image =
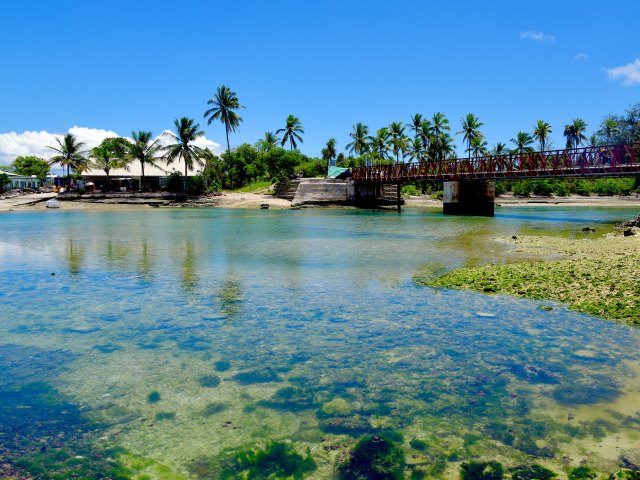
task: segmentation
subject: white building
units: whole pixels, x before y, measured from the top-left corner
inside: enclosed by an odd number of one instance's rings
[[[5,173],[9,178],[9,182],[6,186],[7,190],[15,189],[30,188],[35,190],[41,188],[42,182],[35,175],[29,176],[20,175],[15,173],[9,172],[0,172],[1,173]]]

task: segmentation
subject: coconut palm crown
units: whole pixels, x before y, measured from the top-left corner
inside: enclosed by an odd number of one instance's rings
[[[289,141],[291,150],[297,148],[297,140],[301,143],[303,142],[302,138],[300,134],[304,134],[304,129],[299,119],[293,115],[288,115],[285,128],[280,129],[276,131],[276,134],[284,133],[281,143],[282,147]]]
[[[147,131],[132,131],[132,137],[133,141],[129,147],[129,156],[132,160],[136,160],[140,163],[141,169],[141,183],[140,187],[143,191],[147,189],[145,173],[145,165],[157,166],[158,155],[162,148],[158,139],[154,140],[151,132]]]
[[[564,131],[564,135],[566,138],[566,148],[576,148],[588,139],[585,134],[587,128],[587,124],[583,119],[577,118],[572,121],[572,123],[565,126]]]
[[[205,112],[204,116],[207,120],[209,125],[215,120],[221,121],[225,126],[226,137],[229,157],[230,153],[229,132],[235,132],[243,120],[234,110],[246,107],[240,105],[237,95],[228,87],[223,85],[218,87],[214,96],[206,103],[213,106]]]
[[[84,153],[81,149],[85,144],[83,142],[79,142],[73,134],[67,133],[62,140],[56,138],[58,145],[57,147],[51,146],[46,147],[58,153],[58,155],[56,155],[49,160],[50,165],[58,163],[63,167],[67,166],[67,177],[70,177],[70,171],[72,168],[77,171],[81,171],[85,167],[87,162]]]
[[[540,151],[544,151],[546,143],[549,137],[552,132],[552,128],[550,124],[542,120],[538,120],[535,127],[533,132],[533,136],[537,139],[540,145]]]
[[[369,127],[360,122],[353,126],[353,131],[348,135],[354,140],[345,146],[346,150],[350,153],[354,153],[360,156],[364,154],[368,151],[369,147],[368,139]]]
[[[185,182],[188,175],[188,169],[193,169],[195,164],[201,166],[205,163],[201,160],[204,155],[204,149],[192,144],[199,138],[204,136],[204,132],[199,129],[199,124],[194,124],[194,120],[186,117],[183,117],[179,119],[175,119],[174,124],[177,133],[168,131],[163,134],[173,139],[175,143],[170,144],[164,147],[165,156],[164,157],[167,164],[182,159],[185,164]]]

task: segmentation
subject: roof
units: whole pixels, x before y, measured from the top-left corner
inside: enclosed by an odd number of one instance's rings
[[[156,166],[145,164],[145,176],[150,177],[166,177],[174,171],[184,174],[185,168],[184,161],[181,159],[168,164],[163,160],[156,160]],[[128,169],[118,168],[110,170],[109,177],[142,177],[142,169],[139,161],[133,161],[128,165]],[[107,176],[103,169],[88,169],[83,171],[83,176]],[[196,169],[188,169],[188,175],[191,176],[201,172],[202,167],[196,165]]]
[[[337,178],[344,173],[349,171],[349,169],[347,168],[342,168],[334,166],[330,166],[328,170],[327,178]]]

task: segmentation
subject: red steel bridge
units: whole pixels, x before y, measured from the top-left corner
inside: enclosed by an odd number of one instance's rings
[[[607,145],[519,154],[515,153],[439,161],[428,160],[415,163],[359,167],[352,170],[353,180],[358,183],[383,184],[400,183],[416,181],[455,181],[538,178],[555,178],[585,176],[619,176],[640,175],[640,143],[629,144]]]

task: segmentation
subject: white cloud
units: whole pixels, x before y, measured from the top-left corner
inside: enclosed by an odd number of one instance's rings
[[[574,60],[579,61],[585,60],[589,58],[589,56],[585,53],[580,52],[574,56]]]
[[[640,84],[640,58],[636,58],[634,61],[622,66],[615,67],[607,70],[607,74],[610,79],[621,80],[624,85],[631,85]]]
[[[530,40],[542,43],[551,42],[551,43],[555,42],[556,38],[554,35],[542,32],[536,31],[526,31],[520,33],[520,38],[523,39]]]
[[[17,156],[33,155],[48,159],[54,156],[54,152],[47,146],[57,146],[57,139],[62,138],[64,134],[56,133],[52,133],[45,131],[26,131],[21,133],[14,132],[0,133],[0,165],[7,165],[13,162]],[[83,149],[87,150],[96,146],[106,138],[120,136],[115,132],[108,130],[74,126],[67,131],[76,136],[79,141],[84,143]],[[204,149],[206,147],[217,153],[221,152],[220,144],[206,138],[202,137],[195,143]]]

